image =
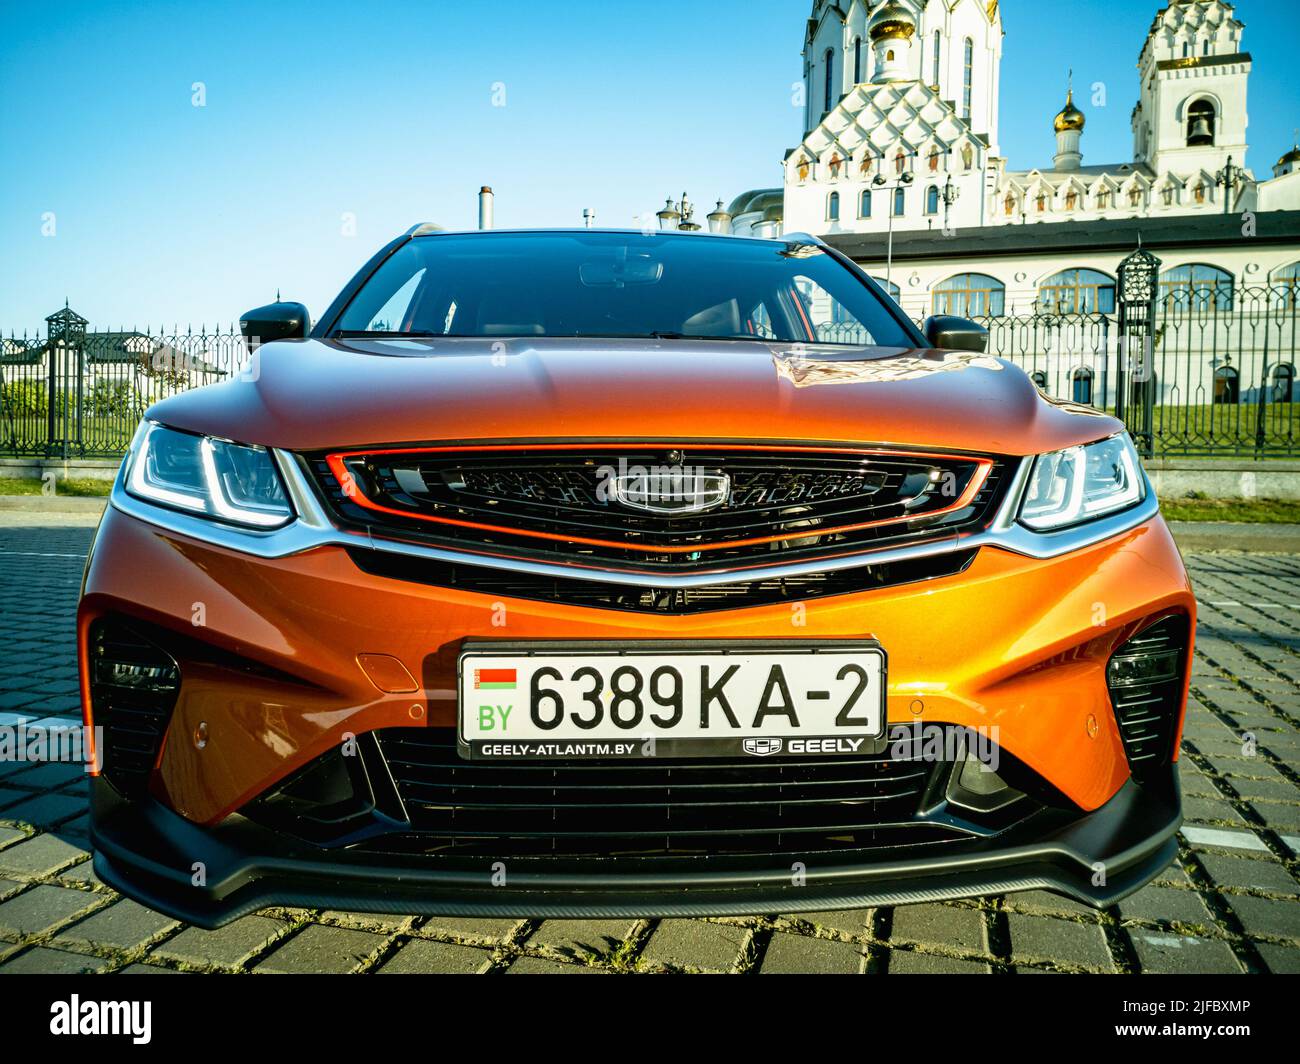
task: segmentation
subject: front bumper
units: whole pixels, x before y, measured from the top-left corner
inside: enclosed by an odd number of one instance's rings
[[[156,800],[124,802],[106,781],[96,780],[91,790],[95,873],[109,885],[158,910],[201,927],[213,928],[270,905],[469,917],[540,918],[671,917],[792,913],[926,902],[1037,889],[1051,890],[1097,908],[1108,907],[1146,884],[1173,860],[1182,817],[1176,765],[1142,786],[1130,780],[1102,807],[1029,839],[1007,834],[963,855],[915,856],[869,864],[807,865],[797,886],[790,866],[721,871],[710,858],[700,858],[697,872],[652,875],[608,872],[604,861],[581,874],[558,875],[518,870],[528,862],[497,867],[485,860],[479,869],[447,872],[310,849],[239,816],[214,828],[201,828],[172,813]]]

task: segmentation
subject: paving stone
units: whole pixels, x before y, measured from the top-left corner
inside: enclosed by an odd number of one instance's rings
[[[1196,974],[1233,974],[1241,972],[1241,967],[1227,944],[1221,941],[1161,932],[1135,929],[1129,933],[1142,970],[1147,973]]]
[[[51,834],[41,834],[0,852],[0,872],[18,873],[23,875],[35,877],[52,875],[57,869],[86,856],[86,851]]]
[[[992,970],[987,964],[911,951],[891,950],[889,954],[888,969],[889,974],[987,974]]]
[[[1295,805],[1255,800],[1250,805],[1267,825],[1275,830],[1291,832],[1300,829],[1300,808]]]
[[[1300,947],[1283,946],[1264,943],[1258,943],[1256,947],[1268,967],[1269,971],[1276,974],[1300,974]]]
[[[19,840],[25,837],[25,833],[15,828],[0,826],[0,847],[15,843]]]
[[[1180,890],[1152,885],[1144,888],[1119,903],[1120,914],[1125,919],[1136,919],[1154,922],[1179,922],[1183,924],[1213,926],[1213,917],[1201,899],[1194,891]]]
[[[52,762],[35,766],[25,773],[13,779],[13,783],[22,787],[42,789],[54,789],[73,782],[79,782],[84,785],[87,779],[85,765]]]
[[[106,945],[126,950],[142,946],[160,934],[178,925],[178,921],[147,908],[132,900],[123,899],[62,931],[56,936],[56,940],[99,945]]]
[[[1245,821],[1226,800],[1199,797],[1194,795],[1185,795],[1183,801],[1184,819],[1189,823],[1211,823],[1226,821],[1244,825]]]
[[[1225,899],[1238,917],[1248,934],[1300,939],[1300,901],[1277,901],[1249,896],[1225,895]]]
[[[5,810],[6,818],[23,822],[39,827],[53,827],[64,821],[85,812],[87,805],[85,796],[72,796],[59,793],[46,793],[13,806]]]
[[[159,956],[194,965],[218,964],[233,967],[238,966],[260,951],[285,931],[286,926],[283,922],[265,917],[253,915],[244,917],[215,931],[209,931],[191,927],[156,948],[154,952]]]
[[[161,966],[142,963],[134,963],[119,970],[116,974],[137,975],[184,975],[195,974]]]
[[[641,956],[643,962],[678,967],[689,967],[720,971],[729,971],[739,958],[741,949],[749,933],[746,929],[734,926],[685,920],[664,920],[655,930]]]
[[[890,943],[899,941],[940,946],[948,949],[978,954],[987,953],[983,914],[979,910],[939,904],[922,904],[895,908],[893,912],[893,924],[890,936]]]
[[[529,956],[523,956],[515,960],[506,971],[507,975],[520,974],[610,974],[608,970],[577,963],[565,963]]]
[[[1015,893],[1005,896],[1005,906],[1020,911],[1038,914],[1073,914],[1084,915],[1095,919],[1095,909],[1078,901],[1046,891],[1036,890]]]
[[[1279,894],[1300,894],[1300,885],[1281,863],[1274,859],[1255,859],[1210,853],[1199,854],[1199,860],[1216,885],[1258,890]]]
[[[0,904],[0,928],[22,936],[38,934],[104,901],[101,896],[83,891],[46,885],[38,885]]]
[[[396,914],[391,914],[360,912],[350,912],[335,910],[326,910],[321,915],[337,922],[365,930],[377,927],[389,933],[394,933],[406,930],[414,923],[415,917]]]
[[[100,958],[46,947],[38,947],[26,951],[0,966],[0,975],[41,974],[78,974],[99,972],[108,966],[108,962]]]
[[[627,920],[591,921],[546,920],[527,941],[528,946],[553,948],[567,952],[578,953],[606,954],[617,948],[630,934],[635,927],[635,922]]]
[[[420,929],[425,932],[437,932],[458,938],[493,941],[506,939],[520,921],[499,919],[432,917]]]
[[[858,974],[864,969],[865,958],[858,946],[853,944],[788,933],[776,933],[771,937],[760,967],[760,974]]]
[[[322,925],[309,925],[275,949],[270,955],[257,964],[253,970],[260,973],[271,972],[288,974],[321,973],[345,973],[355,970],[380,950],[387,940],[385,936],[363,931]]]
[[[805,913],[784,917],[786,920],[807,922],[819,928],[842,932],[854,936],[865,936],[868,932],[873,910],[867,909],[854,910],[832,911]]]
[[[379,974],[474,974],[482,970],[491,958],[491,954],[488,950],[455,944],[419,939],[414,939],[400,948],[397,953],[388,959],[379,970]]]
[[[1008,913],[1006,918],[1009,926],[1013,960],[1042,960],[1108,971],[1114,969],[1101,927],[1069,921]]]

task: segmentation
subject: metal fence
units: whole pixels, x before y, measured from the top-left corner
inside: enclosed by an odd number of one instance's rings
[[[1296,357],[1300,339],[1300,312],[1294,287],[1237,288],[1233,291],[1167,293],[1157,297],[1149,281],[1159,264],[1125,262],[1119,283],[1137,291],[1120,292],[1119,313],[1040,314],[979,319],[989,329],[989,352],[1021,366],[1047,395],[1113,412],[1125,421],[1146,453],[1157,456],[1206,455],[1276,457],[1300,456]],[[45,335],[0,338],[0,454],[78,457],[120,457],[147,406],[177,392],[224,380],[235,374],[248,356],[237,328],[97,331],[67,307],[48,318]]]
[[[238,328],[91,330],[85,320],[66,307],[48,318],[44,333],[0,336],[0,454],[75,458],[90,457],[118,457],[124,453],[145,410],[155,402],[182,391],[228,379],[248,357]]]

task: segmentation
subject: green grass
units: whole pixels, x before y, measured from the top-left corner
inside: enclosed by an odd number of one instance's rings
[[[60,478],[55,481],[53,491],[47,492],[44,484],[40,479],[26,478],[0,477],[0,496],[36,496],[47,494],[69,497],[104,497],[110,494],[113,481],[87,478]]]
[[[1166,519],[1177,521],[1207,522],[1258,523],[1274,524],[1279,523],[1300,524],[1300,501],[1288,500],[1229,500],[1194,497],[1161,499],[1161,508]]]

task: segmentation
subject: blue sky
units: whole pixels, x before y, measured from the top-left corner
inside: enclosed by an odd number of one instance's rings
[[[253,3],[17,3],[0,0],[0,138],[8,157],[0,179],[0,331],[31,329],[67,299],[97,327],[229,321],[281,291],[319,314],[350,275],[382,244],[417,221],[472,227],[480,184],[494,186],[500,226],[580,224],[582,208],[594,208],[600,225],[627,225],[686,188],[703,210],[748,188],[780,184],[780,160],[802,133],[790,99],[810,0],[657,0],[587,0]],[[1054,148],[1050,120],[1062,99],[1068,67],[1081,87],[1104,81],[1110,105],[1086,110],[1085,162],[1132,158],[1128,116],[1137,92],[1136,58],[1158,3],[1147,0],[1003,0],[1002,147],[1015,167],[1047,163]],[[1294,62],[1294,4],[1285,0],[1241,0],[1237,7],[1255,63],[1250,86],[1250,166],[1265,176],[1300,124],[1300,95],[1287,80]],[[206,106],[193,106],[193,83],[203,82]],[[496,85],[504,85],[505,107],[493,106]]]

